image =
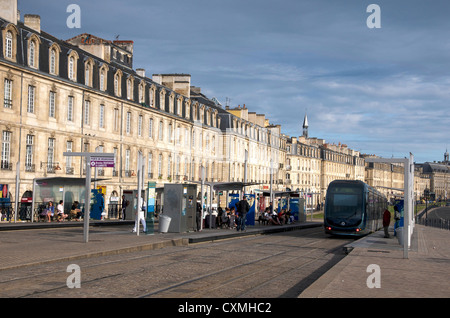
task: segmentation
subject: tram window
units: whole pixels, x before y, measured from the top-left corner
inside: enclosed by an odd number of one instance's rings
[[[358,197],[356,195],[340,194],[334,194],[334,205],[337,206],[350,206],[354,207],[357,206]]]

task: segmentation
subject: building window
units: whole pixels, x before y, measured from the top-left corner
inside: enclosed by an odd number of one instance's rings
[[[35,53],[36,45],[34,41],[30,41],[29,54],[29,66],[31,67],[35,67]]]
[[[56,93],[52,91],[50,91],[49,100],[49,117],[55,118],[55,105]]]
[[[11,141],[11,137],[12,133],[9,131],[3,131],[2,136],[2,142],[1,163],[1,169],[11,170],[12,168],[10,161]]]
[[[125,156],[125,171],[128,177],[129,175],[130,177],[130,149],[126,149]]]
[[[74,98],[73,96],[69,96],[68,98],[67,111],[67,121],[73,122],[73,114]]]
[[[74,170],[72,166],[72,161],[73,157],[71,156],[67,156],[66,159],[66,174],[74,174]],[[73,150],[73,141],[67,141],[66,146],[66,152],[72,152]]]
[[[180,131],[181,129],[178,125],[175,132],[176,135],[175,138],[177,146],[178,145],[180,145],[181,139],[181,133]]]
[[[115,108],[114,111],[114,130],[117,131],[119,130],[119,109]]]
[[[68,73],[69,71],[68,75],[70,80],[75,80],[74,77],[74,65],[75,61],[74,57],[70,57],[69,60]]]
[[[105,83],[106,75],[106,71],[103,67],[100,72],[100,83],[99,87],[101,91],[105,91],[106,90]]]
[[[141,82],[139,85],[139,103],[144,103],[145,101],[145,96],[144,91],[145,93],[145,86],[144,82]]]
[[[85,100],[84,107],[84,123],[85,125],[89,125],[90,121],[90,102],[89,100]]]
[[[152,152],[149,152],[148,157],[148,178],[152,179],[153,177],[152,170],[152,166],[153,156]]]
[[[104,124],[105,110],[105,105],[101,104],[100,106],[99,121],[99,126],[100,128],[104,128]]]
[[[159,154],[158,161],[158,178],[162,178],[162,162],[163,158],[162,154]]]
[[[150,118],[149,121],[149,138],[153,138],[153,118]]]
[[[117,172],[117,160],[118,148],[114,148],[113,150],[114,156],[114,163],[113,172],[113,176],[117,176],[118,175]]]
[[[121,86],[122,74],[121,70],[119,70],[115,73],[114,78],[114,90],[115,96],[121,97],[119,96],[123,95],[121,93]]]
[[[85,84],[86,86],[90,86],[90,63],[86,63],[85,68]]]
[[[26,140],[26,144],[25,171],[32,172],[34,171],[33,164],[33,154],[34,136],[32,135],[27,135]]]
[[[129,134],[130,134],[131,130],[131,112],[127,112],[126,123],[126,133]]]
[[[161,142],[163,139],[163,123],[164,122],[160,121],[159,126],[159,130],[158,137]]]
[[[168,161],[168,168],[167,166],[168,171],[167,169],[168,174],[168,178],[171,178],[172,174],[172,168],[171,170],[172,166],[171,168],[172,162],[172,158],[169,154]]]
[[[172,125],[173,124],[169,123],[168,128],[168,136],[169,142],[173,142],[173,132]]]
[[[69,80],[76,81],[77,79],[77,65],[78,55],[76,51],[70,51],[68,58],[68,76]]]
[[[54,172],[54,165],[55,139],[53,138],[49,138],[48,141],[48,145],[47,164],[47,172]]]
[[[52,74],[56,74],[56,51],[53,49],[51,49],[50,54],[50,73]]]
[[[142,136],[142,131],[143,117],[141,114],[138,119],[138,136]]]
[[[127,99],[130,100],[134,100],[134,80],[131,76],[127,81]]]
[[[35,97],[35,87],[31,85],[29,85],[28,88],[28,97],[27,112],[30,113],[34,113]]]
[[[154,88],[151,88],[149,91],[149,103],[151,107],[154,107],[154,96],[155,92]]]
[[[4,107],[7,108],[12,108],[12,81],[8,79],[5,79],[4,84]]]
[[[5,44],[5,57],[12,59],[13,57],[13,35],[11,31],[7,31],[6,33]]]

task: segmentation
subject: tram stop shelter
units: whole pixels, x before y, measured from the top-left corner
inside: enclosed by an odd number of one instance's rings
[[[223,191],[238,191],[243,192],[245,189],[245,187],[257,185],[261,184],[262,183],[248,182],[220,182],[190,181],[191,183],[202,184],[201,195],[203,195],[203,186],[209,186],[210,188],[210,193],[209,197],[210,199],[209,206],[212,207],[212,192],[214,191],[218,192]],[[212,217],[212,213],[210,213],[210,216],[209,225],[211,229]],[[203,212],[203,204],[202,206],[202,214]]]
[[[297,191],[273,191],[272,194],[273,198],[279,198],[280,202],[278,209],[291,209],[291,213],[293,214],[296,221],[305,222],[306,220],[305,199],[300,197],[300,193]],[[262,191],[263,197],[271,197],[271,191]]]
[[[39,211],[39,208],[44,206],[50,201],[52,201],[55,208],[61,199],[64,203],[64,210],[67,214],[69,212],[74,201],[78,201],[81,209],[84,205],[85,201],[86,182],[86,178],[64,177],[49,177],[45,178],[36,178],[33,180],[32,211]],[[103,181],[107,179],[92,179],[91,182]]]

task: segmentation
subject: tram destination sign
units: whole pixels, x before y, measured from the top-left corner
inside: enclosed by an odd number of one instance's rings
[[[105,167],[114,168],[115,164],[114,163],[114,157],[104,157],[100,156],[96,157],[92,156],[94,157],[90,157],[90,166],[93,167],[98,167],[102,168]]]

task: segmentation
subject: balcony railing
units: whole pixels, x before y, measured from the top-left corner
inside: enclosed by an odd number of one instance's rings
[[[0,169],[3,170],[12,170],[12,163],[9,163],[11,162],[5,160],[1,160]]]
[[[25,165],[25,171],[28,172],[35,172],[35,164],[28,164],[30,165]]]

